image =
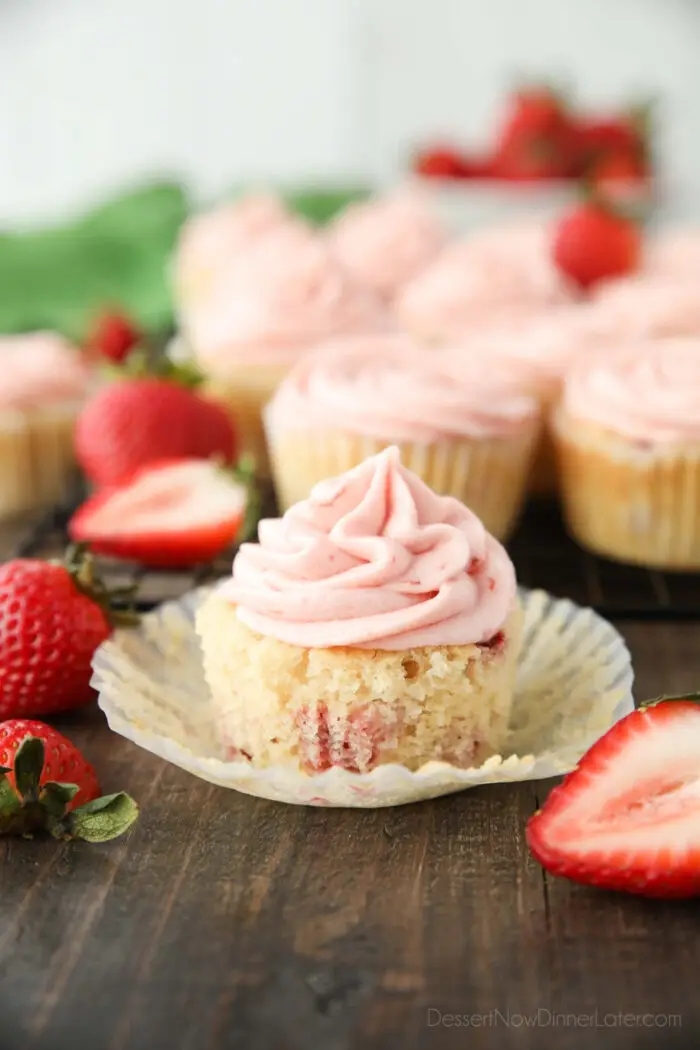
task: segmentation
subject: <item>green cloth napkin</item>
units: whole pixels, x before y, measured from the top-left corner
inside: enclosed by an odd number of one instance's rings
[[[154,183],[125,194],[71,223],[45,231],[0,234],[0,332],[11,333],[43,328],[56,329],[75,341],[83,339],[95,314],[107,306],[121,307],[149,332],[168,328],[173,318],[165,265],[189,206],[184,188],[172,182]]]
[[[170,182],[158,182],[130,191],[76,221],[46,231],[0,234],[0,333],[12,333],[46,328],[58,331],[78,342],[83,340],[97,312],[110,307],[123,309],[147,332],[162,333],[173,326],[173,311],[166,268],[180,227],[189,212],[188,196],[183,186]],[[287,205],[315,224],[322,225],[347,204],[366,195],[362,188],[337,189],[312,187],[281,191]]]

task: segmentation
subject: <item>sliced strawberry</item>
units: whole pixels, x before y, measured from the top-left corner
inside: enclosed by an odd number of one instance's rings
[[[79,542],[87,542],[94,551],[156,567],[183,567],[210,560],[228,547],[239,537],[249,506],[249,489],[244,481],[238,480],[209,460],[184,459],[150,465],[138,471],[124,484],[101,491],[86,501],[71,518],[68,528],[71,537]]]
[[[587,753],[576,768],[552,793],[527,826],[527,841],[534,856],[549,872],[586,884],[653,897],[687,897],[700,894],[700,708],[699,696],[653,701],[615,724]]]

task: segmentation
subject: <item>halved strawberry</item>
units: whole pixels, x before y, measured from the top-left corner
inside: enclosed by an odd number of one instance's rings
[[[700,693],[688,697],[664,698],[649,702],[614,725],[588,752],[530,820],[526,839],[534,856],[550,872],[585,884],[652,897],[677,898],[700,895],[700,705]]]
[[[145,466],[123,484],[99,492],[87,500],[71,518],[67,529],[74,540],[88,543],[94,551],[156,567],[180,568],[211,560],[240,537],[252,506],[250,480],[241,470],[238,477],[211,461],[195,459],[182,459]]]

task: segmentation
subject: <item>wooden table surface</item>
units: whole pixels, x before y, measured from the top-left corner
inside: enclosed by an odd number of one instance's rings
[[[252,798],[202,782],[110,733],[97,709],[59,720],[101,772],[104,790],[127,789],[140,803],[143,815],[128,837],[103,845],[13,840],[0,843],[0,1050],[401,1050],[470,1047],[597,1048],[686,1047],[700,1030],[698,904],[647,901],[599,892],[547,877],[529,855],[523,837],[525,822],[552,785],[548,782],[483,787],[434,801],[390,810],[361,811],[295,808]],[[699,687],[700,679],[700,624],[620,623],[635,660],[638,698]]]

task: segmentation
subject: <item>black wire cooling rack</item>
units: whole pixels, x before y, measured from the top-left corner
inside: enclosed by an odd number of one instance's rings
[[[546,589],[551,593],[594,608],[607,618],[641,620],[700,620],[700,574],[676,574],[625,566],[600,558],[581,549],[565,532],[556,506],[536,503],[527,508],[519,528],[509,545],[521,585]],[[214,562],[185,571],[158,571],[106,558],[99,559],[99,569],[109,586],[120,586],[133,582],[138,585],[136,607],[144,611],[164,601],[175,599],[188,590],[215,580],[230,571],[233,552],[228,552]],[[65,529],[75,498],[62,507],[57,507],[14,532],[14,554],[20,556],[57,557],[66,549],[67,537]],[[275,512],[270,495],[265,499],[267,514]]]

